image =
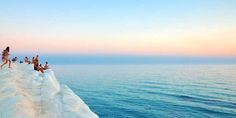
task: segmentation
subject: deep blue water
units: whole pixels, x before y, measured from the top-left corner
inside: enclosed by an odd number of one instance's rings
[[[67,85],[88,104],[91,109],[102,118],[236,118],[236,65],[171,65],[165,64],[167,65],[72,65],[54,65],[52,67],[57,77],[60,82]]]

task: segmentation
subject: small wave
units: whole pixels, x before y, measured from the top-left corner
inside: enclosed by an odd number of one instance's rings
[[[164,96],[170,97],[178,99],[182,101],[187,101],[197,103],[202,103],[207,105],[216,106],[227,108],[236,109],[236,104],[235,102],[225,101],[214,99],[210,99],[193,96],[185,95],[180,95],[176,94],[168,93],[153,91],[145,91],[149,94],[155,95]]]
[[[174,105],[177,107],[185,107],[195,111],[199,111],[206,114],[211,114],[211,116],[215,116],[213,115],[217,116],[226,117],[226,116],[231,118],[232,116],[232,118],[236,116],[236,114],[235,113],[222,111],[217,110],[217,111],[212,109],[200,107],[198,106],[191,106],[187,105],[189,106],[183,105]]]
[[[223,101],[219,100],[209,99],[202,98],[189,96],[183,95],[174,95],[177,97],[185,101],[189,101],[194,102],[203,103],[208,105],[217,106],[228,108],[236,109],[236,103],[232,102]]]

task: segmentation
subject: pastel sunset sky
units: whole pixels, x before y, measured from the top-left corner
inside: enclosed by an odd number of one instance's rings
[[[9,45],[14,53],[31,53],[35,52],[49,54],[98,54],[127,55],[163,55],[186,56],[217,56],[228,57],[236,56],[236,0],[43,0],[0,0],[0,48],[2,49]]]

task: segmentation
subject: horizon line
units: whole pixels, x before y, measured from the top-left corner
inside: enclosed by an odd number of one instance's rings
[[[171,55],[167,56],[155,55],[151,56],[133,55],[82,55],[58,54],[54,55],[46,54],[39,54],[40,59],[45,62],[46,60],[50,63],[59,64],[236,64],[236,56],[230,57],[222,57],[192,56],[175,56]],[[32,54],[30,55],[20,54],[15,55],[21,57],[18,59],[22,59],[26,56],[36,56]],[[12,58],[14,57],[13,55]]]

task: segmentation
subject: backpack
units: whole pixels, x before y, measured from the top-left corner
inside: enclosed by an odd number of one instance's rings
[[[2,60],[5,60],[6,52],[6,50],[3,50],[2,53]]]

